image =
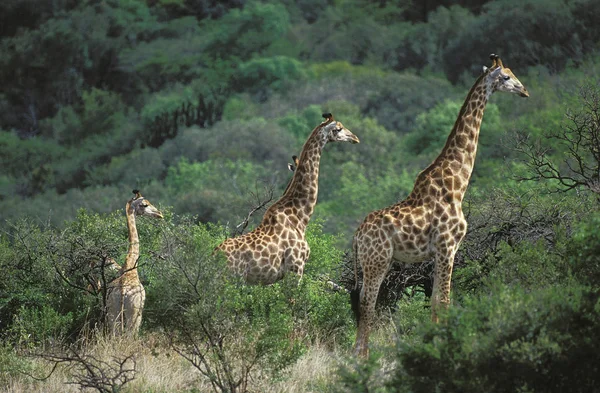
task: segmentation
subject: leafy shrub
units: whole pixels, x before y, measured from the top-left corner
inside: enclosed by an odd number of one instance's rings
[[[120,211],[108,215],[90,214],[82,209],[75,220],[66,224],[66,228],[60,231],[50,226],[41,226],[26,220],[17,221],[0,240],[0,268],[8,272],[0,281],[0,291],[7,294],[0,299],[0,306],[4,312],[0,327],[10,340],[24,345],[43,344],[48,340],[76,340],[84,329],[93,328],[102,321],[106,298],[107,283],[114,277],[102,262],[112,258],[122,264],[127,248],[127,227],[125,218]],[[141,280],[145,282],[144,272],[146,265],[151,265],[156,251],[159,228],[148,225],[141,218],[138,223],[138,231],[143,244],[139,261]],[[100,280],[100,288],[95,284]]]
[[[422,342],[415,344],[400,344],[398,355],[399,366],[394,373],[394,378],[389,387],[392,392],[418,392],[431,391],[458,392],[526,392],[556,392],[567,391],[582,392],[593,391],[597,386],[597,377],[599,369],[600,295],[597,290],[576,286],[560,286],[529,292],[510,286],[496,288],[492,292],[470,300],[461,307],[451,307],[445,323],[426,325],[421,333]]]
[[[595,286],[600,282],[600,231],[597,229],[600,228],[600,213],[594,212],[578,225],[573,236],[570,240],[567,247],[567,256],[570,266],[575,277],[582,282]]]
[[[462,102],[448,100],[438,104],[433,108],[417,116],[414,129],[406,135],[405,145],[409,152],[415,155],[425,154],[429,157],[435,157],[442,150],[458,116],[462,105]],[[486,146],[493,142],[499,141],[498,135],[502,130],[500,123],[500,116],[498,108],[494,103],[488,103],[486,109],[484,119],[481,126],[478,159],[484,157],[498,150],[500,146],[496,144],[493,146]]]
[[[32,348],[43,345],[50,342],[59,342],[67,336],[73,322],[73,315],[70,313],[60,314],[51,306],[43,305],[40,309],[21,307],[14,316],[10,329],[7,332],[8,337],[17,345]]]
[[[215,246],[223,239],[219,229],[193,224],[193,220],[186,218],[180,225],[170,224],[166,229],[164,243],[165,250],[163,263],[154,267],[152,290],[148,291],[148,324],[166,328],[172,337],[174,348],[212,382],[215,391],[245,391],[249,376],[254,375],[258,368],[276,374],[302,354],[298,339],[292,339],[293,318],[289,310],[288,299],[282,295],[280,286],[245,286],[230,274],[222,259],[212,255]]]
[[[367,102],[361,106],[363,112],[374,118],[387,129],[403,134],[413,129],[417,116],[424,111],[432,108],[437,104],[445,100],[454,98],[455,90],[447,80],[436,77],[421,77],[408,72],[398,74],[391,73],[380,79],[378,89],[370,89]],[[403,86],[403,89],[398,89],[397,86]],[[429,94],[434,90],[437,94]]]
[[[173,200],[175,211],[179,213],[192,213],[197,214],[200,220],[213,222],[235,220],[247,214],[248,210],[249,198],[253,195],[260,198],[262,193],[272,187],[268,182],[268,173],[264,167],[243,160],[233,161],[216,159],[198,163],[191,163],[183,158],[177,165],[169,168],[165,183],[172,195],[177,195],[177,199]]]

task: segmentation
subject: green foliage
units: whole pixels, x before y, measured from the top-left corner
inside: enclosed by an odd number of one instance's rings
[[[317,105],[312,105],[307,107],[299,114],[288,114],[279,119],[279,125],[285,129],[293,135],[299,143],[304,143],[312,129],[317,125],[313,123],[322,115],[322,112]]]
[[[298,60],[284,56],[273,56],[275,57],[253,59],[239,65],[239,72],[236,76],[236,88],[251,92],[257,95],[262,100],[266,99],[270,94],[271,90],[276,91],[280,90],[291,82],[306,79],[307,73],[302,64]]]
[[[410,153],[416,155],[423,154],[434,158],[442,149],[453,127],[462,106],[462,102],[448,100],[417,116],[415,124],[414,130],[407,134],[404,143]],[[481,126],[478,158],[486,157],[492,154],[496,156],[502,156],[498,152],[499,148],[498,143],[503,130],[500,119],[500,113],[497,106],[492,103],[488,103],[486,107],[484,119]]]
[[[264,188],[268,188],[268,174],[263,167],[243,160],[234,161],[226,160],[211,160],[200,163],[191,163],[184,159],[170,169],[164,182],[172,194],[179,196],[175,201],[175,211],[194,211],[201,221],[231,220],[235,214],[241,216],[247,214],[247,210],[244,206],[248,194],[254,192],[258,196],[262,193]],[[224,182],[224,178],[229,180]]]
[[[573,273],[576,278],[582,282],[595,286],[600,281],[600,234],[598,230],[600,222],[600,214],[596,211],[586,217],[576,228],[574,233],[567,246],[567,253],[569,262]]]
[[[42,306],[40,310],[29,308],[21,307],[14,316],[10,329],[7,330],[8,337],[17,345],[32,348],[53,341],[60,341],[66,337],[73,321],[73,315],[69,313],[61,315],[51,306]]]
[[[259,107],[248,94],[241,94],[230,97],[224,105],[222,119],[225,120],[243,120],[247,121],[259,116]]]
[[[0,384],[6,386],[13,380],[26,372],[31,372],[32,368],[33,368],[30,360],[18,355],[15,351],[13,346],[3,343],[0,347]]]
[[[494,53],[504,54],[506,63],[514,69],[523,69],[525,65],[542,64],[554,70],[564,69],[570,61],[580,61],[583,54],[594,47],[580,41],[578,32],[586,34],[587,26],[575,20],[572,4],[559,0],[541,3],[533,0],[519,3],[519,8],[512,7],[516,4],[513,0],[501,0],[487,3],[481,16],[472,20],[448,46],[444,54],[444,66],[450,80],[456,80],[465,69],[481,68],[480,64],[473,64],[472,53],[479,48],[485,48],[487,40],[492,36],[497,44]]]
[[[399,365],[390,384],[390,391],[398,392],[413,391],[478,392],[483,391],[494,392],[517,391],[540,392],[558,392],[566,390],[581,392],[593,390],[597,382],[600,317],[599,296],[597,292],[584,287],[572,286],[561,286],[529,292],[510,286],[495,288],[492,293],[473,299],[461,307],[453,307],[442,324],[425,326],[421,334],[422,342],[417,345],[400,343],[398,354]]]
[[[446,101],[437,105],[432,109],[417,116],[414,130],[407,134],[405,141],[405,145],[410,152],[416,155],[424,153],[430,155],[439,153],[443,147],[454,124],[461,107],[462,103],[455,101]]]
[[[0,300],[0,307],[6,318],[2,320],[2,332],[12,342],[25,346],[44,344],[53,340],[75,340],[85,328],[93,328],[101,321],[106,299],[106,284],[114,277],[102,263],[108,258],[123,262],[127,248],[127,228],[124,216],[119,211],[109,215],[90,214],[81,209],[76,220],[68,223],[64,230],[58,231],[48,226],[43,227],[27,221],[19,221],[0,240],[0,267],[8,272],[0,281],[0,290],[5,295]],[[139,260],[140,267],[151,263],[157,246],[158,229],[140,218],[138,225],[139,236],[144,243]],[[92,288],[99,279],[101,283],[102,290]],[[144,281],[143,267],[141,276]]]
[[[153,180],[163,178],[166,174],[166,169],[164,164],[158,151],[154,149],[137,149],[128,154],[113,157],[108,165],[103,166],[99,166],[90,170],[86,175],[86,183],[90,185],[121,185],[126,188],[145,188],[144,186]]]
[[[13,181],[15,193],[23,195],[32,195],[38,193],[54,183],[54,179],[51,167],[49,163],[57,160],[65,153],[65,149],[54,143],[53,141],[42,138],[34,138],[23,140],[13,133],[5,132],[0,131],[0,166],[4,169],[4,174],[19,180]]]
[[[406,196],[412,189],[415,175],[404,170],[398,171],[391,165],[388,173],[380,176],[369,176],[369,170],[354,162],[343,163],[338,169],[340,185],[334,189],[332,197],[328,201],[318,204],[315,211],[315,217],[324,220],[327,230],[333,232],[340,232],[344,234],[345,244],[350,244],[352,233],[363,218],[371,211],[391,205]],[[354,212],[352,216],[343,215],[350,209]],[[380,190],[374,193],[373,190]]]
[[[253,55],[264,51],[278,37],[286,33],[290,25],[289,15],[284,7],[279,4],[251,2],[241,10],[233,9],[217,21],[204,21],[201,32],[205,35],[206,43],[205,51],[210,54],[211,58],[226,58],[233,57],[245,60],[250,59]]]
[[[155,118],[164,113],[171,113],[178,109],[183,105],[190,104],[194,106],[198,104],[198,96],[191,85],[185,86],[178,84],[164,91],[158,92],[150,96],[139,114],[142,121],[148,128],[155,119]]]
[[[348,348],[353,331],[346,294],[327,291],[326,280],[341,281],[344,254],[334,245],[349,246],[355,228],[368,212],[388,206],[410,193],[415,177],[439,151],[451,130],[466,92],[488,58],[490,42],[532,94],[528,101],[497,93],[489,103],[482,126],[478,158],[464,209],[469,221],[469,232],[460,249],[455,267],[450,325],[418,329],[428,318],[427,302],[418,290],[409,291],[396,306],[400,353],[416,349],[425,366],[430,352],[448,361],[456,347],[458,371],[441,370],[452,382],[438,385],[441,391],[479,386],[489,368],[469,362],[503,352],[498,364],[524,363],[523,375],[532,371],[531,363],[556,349],[559,356],[535,371],[553,374],[564,347],[552,333],[559,322],[544,314],[544,301],[561,312],[555,318],[569,317],[560,304],[585,292],[572,281],[592,284],[598,281],[597,216],[597,204],[587,193],[541,196],[539,188],[512,179],[526,173],[517,150],[511,150],[513,130],[538,138],[550,130],[562,130],[567,109],[582,107],[575,90],[586,80],[593,84],[600,75],[598,18],[600,7],[595,0],[537,2],[506,0],[448,2],[382,1],[281,1],[135,0],[94,2],[9,0],[0,3],[0,127],[0,228],[0,268],[5,274],[0,280],[1,338],[27,346],[60,339],[73,340],[84,326],[93,326],[101,314],[102,294],[85,290],[91,278],[101,272],[89,264],[105,256],[123,261],[127,235],[122,210],[132,188],[140,188],[157,205],[174,207],[161,225],[140,220],[139,229],[143,244],[139,270],[147,292],[144,331],[174,331],[187,321],[198,347],[211,350],[211,356],[227,355],[236,367],[247,367],[255,359],[271,375],[277,375],[311,345],[324,342],[328,348]],[[361,139],[360,145],[328,144],[322,156],[319,183],[319,201],[307,237],[312,249],[303,280],[290,288],[289,281],[268,287],[247,287],[226,275],[222,261],[209,257],[228,229],[197,222],[239,222],[263,194],[279,195],[290,176],[285,166],[320,122],[322,112],[330,112]],[[396,367],[385,359],[351,365],[339,389],[395,391],[402,388],[385,385],[390,371],[409,390],[418,391],[429,380],[428,391],[435,390],[435,363],[423,380],[407,368],[402,354]],[[504,339],[485,325],[497,320],[522,341],[495,349]],[[463,363],[483,372],[468,383],[461,379]],[[558,159],[566,150],[556,143],[548,143],[549,154]],[[578,327],[565,333],[579,352]],[[0,367],[15,365],[0,349]],[[496,304],[484,299],[487,294],[506,299]],[[207,346],[204,321],[214,342]],[[192,116],[173,116],[185,107]],[[422,335],[437,334],[424,346]],[[518,384],[522,375],[503,377]],[[566,299],[551,296],[554,286]],[[482,342],[468,342],[468,333]],[[528,390],[542,390],[528,382]]]
[[[541,240],[536,243],[522,242],[513,247],[501,242],[494,254],[490,254],[484,261],[477,261],[467,260],[464,266],[457,270],[453,278],[458,288],[462,289],[467,293],[472,292],[475,288],[479,291],[492,286],[497,282],[501,282],[521,288],[540,288],[552,286],[564,281],[568,276],[568,270],[562,258],[553,250],[549,249],[546,243]]]
[[[333,387],[333,391],[337,393],[344,393],[348,392],[355,393],[367,392],[382,393],[386,392],[380,372],[381,368],[380,363],[381,355],[377,353],[372,353],[364,362],[359,359],[352,359],[348,365],[343,365],[338,368],[338,375],[341,381]]]
[[[177,334],[176,346],[186,357],[186,345],[196,343],[203,356],[211,360],[212,367],[220,370],[221,376],[209,373],[208,377],[216,381],[220,378],[235,380],[244,376],[239,373],[254,373],[257,366],[275,376],[298,358],[309,343],[318,341],[333,345],[340,343],[348,344],[351,318],[346,294],[328,292],[321,276],[335,263],[341,252],[333,249],[331,236],[323,235],[319,227],[311,225],[308,238],[312,248],[311,257],[305,275],[297,286],[297,278],[291,275],[282,281],[269,286],[248,286],[231,276],[222,259],[213,254],[214,247],[223,240],[222,229],[201,224],[197,225],[188,217],[179,223],[168,222],[164,232],[165,258],[163,263],[154,265],[150,274],[152,284],[148,289],[147,325],[152,327],[161,326]],[[194,364],[202,373],[205,366],[201,360]]]
[[[411,131],[418,115],[439,103],[454,96],[454,90],[452,86],[447,80],[434,77],[420,77],[413,74],[406,73],[402,74],[390,74],[379,81],[380,87],[369,95],[363,111],[371,116],[388,129],[403,133]],[[404,87],[400,90],[398,86]]]
[[[93,88],[89,91],[84,91],[82,94],[83,107],[82,120],[82,126],[85,130],[87,134],[79,135],[68,135],[75,141],[79,141],[76,139],[82,139],[88,134],[100,135],[119,127],[124,122],[125,117],[122,111],[123,103],[118,94],[100,89]]]
[[[444,71],[446,50],[476,18],[469,10],[459,5],[453,5],[447,8],[440,6],[428,14],[426,23],[418,23],[411,25],[405,25],[401,30],[401,34],[397,34],[398,39],[393,46],[390,55],[384,57],[385,64],[395,69],[399,70],[408,68],[425,69],[439,74]]]

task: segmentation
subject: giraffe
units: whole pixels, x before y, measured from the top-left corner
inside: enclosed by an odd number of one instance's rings
[[[104,256],[99,260],[93,259],[89,264],[89,272],[84,275],[88,283],[87,287],[87,291],[93,294],[101,293],[105,287],[105,284],[110,281],[110,277],[115,275],[121,268],[112,257]]]
[[[488,68],[484,66],[483,71],[470,90],[449,136],[439,156],[424,170],[417,177],[412,191],[406,199],[396,204],[368,214],[356,230],[353,240],[353,248],[355,259],[355,288],[350,298],[357,318],[358,328],[355,349],[357,355],[368,356],[368,342],[369,332],[375,316],[375,306],[380,286],[394,260],[403,263],[419,263],[434,256],[434,280],[432,298],[432,321],[439,322],[438,311],[449,304],[451,276],[455,254],[466,232],[467,226],[461,206],[474,165],[480,128],[486,103],[494,91],[503,91],[529,97],[527,90],[508,68],[504,67],[499,57],[491,54],[492,66]],[[363,287],[358,294],[357,263],[363,268]]]
[[[340,285],[330,280],[327,280],[326,283],[327,287],[332,291],[336,292],[340,292],[349,293],[347,289]],[[288,163],[288,170],[292,172],[296,171],[295,170],[298,166],[299,162],[299,158],[295,155],[293,155],[292,158],[292,163]],[[291,178],[290,181],[286,187],[284,194],[290,186],[291,182]]]
[[[139,279],[137,268],[137,263],[139,256],[139,239],[136,224],[136,216],[147,216],[155,218],[163,218],[163,214],[141,195],[140,190],[133,190],[135,196],[126,203],[126,213],[129,242],[129,249],[124,263],[119,272],[119,276],[108,285],[107,302],[107,319],[110,331],[115,335],[125,333],[134,335],[138,333],[141,323],[142,314],[145,298],[145,291]]]
[[[301,280],[305,262],[309,258],[310,250],[305,238],[305,231],[317,201],[319,165],[323,148],[329,142],[344,142],[359,143],[359,139],[339,122],[335,120],[329,112],[322,115],[326,119],[313,130],[304,145],[299,159],[294,161],[296,165],[292,179],[281,198],[267,209],[260,224],[252,231],[244,235],[227,239],[215,249],[226,254],[228,266],[237,274],[243,276],[246,282],[252,284],[271,284],[281,279],[288,272],[294,272]]]

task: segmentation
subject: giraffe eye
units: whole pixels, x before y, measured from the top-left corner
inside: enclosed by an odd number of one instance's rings
[[[510,79],[510,76],[503,76],[503,79],[506,81]]]

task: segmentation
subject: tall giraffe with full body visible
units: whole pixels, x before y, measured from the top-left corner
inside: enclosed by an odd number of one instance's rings
[[[256,284],[270,284],[282,279],[287,272],[292,272],[302,277],[305,263],[309,256],[310,250],[305,238],[305,231],[317,201],[319,166],[323,148],[329,142],[344,142],[359,143],[359,139],[339,122],[335,120],[331,114],[324,114],[325,120],[314,129],[305,143],[298,161],[294,160],[296,165],[292,179],[281,198],[267,209],[260,224],[253,231],[241,236],[226,240],[216,248],[227,256],[228,266],[236,273],[242,275],[247,283]]]
[[[503,91],[529,97],[527,90],[509,69],[504,67],[498,56],[491,54],[492,64],[491,68],[484,67],[483,74],[478,78],[468,94],[452,130],[439,156],[423,171],[418,175],[412,191],[406,199],[392,206],[370,213],[356,231],[353,241],[355,261],[355,272],[357,276],[357,263],[361,265],[363,272],[363,287],[358,295],[358,276],[356,280],[356,287],[351,296],[358,323],[358,329],[355,350],[357,355],[368,356],[368,344],[369,332],[375,316],[375,306],[380,287],[394,260],[403,263],[416,263],[434,257],[434,278],[432,298],[432,320],[437,323],[439,307],[447,307],[450,301],[450,283],[455,254],[467,230],[467,224],[462,211],[462,202],[474,165],[481,122],[488,99],[496,91]]]
[[[137,262],[140,254],[139,247],[139,238],[136,223],[136,216],[146,216],[156,218],[163,218],[162,213],[143,197],[138,190],[133,190],[135,196],[126,203],[126,213],[129,242],[128,252],[124,263],[120,270],[117,278],[108,285],[107,298],[107,321],[110,331],[116,335],[124,333],[134,335],[138,333],[141,324],[143,307],[145,300],[145,290],[139,279]]]

